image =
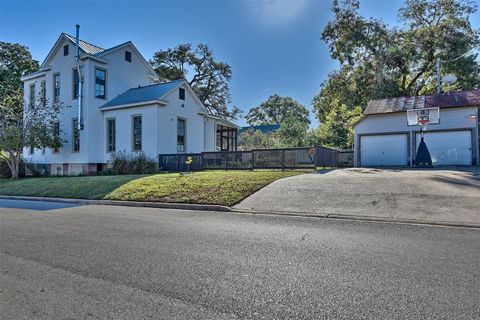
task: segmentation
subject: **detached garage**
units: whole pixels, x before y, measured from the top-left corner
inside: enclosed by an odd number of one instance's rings
[[[407,110],[417,109],[440,108],[438,123],[428,125],[424,136],[424,140],[429,150],[433,166],[470,165],[479,165],[479,123],[478,119],[480,103],[480,89],[465,91],[425,96],[390,98],[371,101],[364,113],[365,118],[355,125],[354,134],[355,166],[368,167],[393,166],[415,166],[416,151],[421,140],[420,126],[408,126],[407,121]]]

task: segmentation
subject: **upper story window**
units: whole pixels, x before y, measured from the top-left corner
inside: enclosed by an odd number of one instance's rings
[[[106,79],[106,71],[98,68],[95,68],[95,97],[105,99]]]
[[[125,61],[130,62],[132,61],[132,55],[130,51],[125,51]]]
[[[29,88],[29,104],[30,108],[34,108],[35,106],[35,84],[31,84]]]
[[[186,148],[185,149],[186,140],[185,142],[186,132],[186,121],[183,119],[177,119],[177,152],[185,152]]]
[[[68,56],[69,54],[69,45],[64,45],[63,50],[63,54],[64,56]]]
[[[133,117],[132,122],[133,122],[132,127],[133,146],[132,147],[133,151],[141,151],[142,149],[142,116],[138,115]]]
[[[185,100],[185,89],[183,88],[179,88],[179,99],[181,100]]]
[[[77,68],[73,69],[73,80],[72,94],[72,98],[74,99],[78,98],[80,91],[80,80]]]
[[[116,137],[115,118],[110,118],[112,119],[107,119],[107,152],[114,152],[116,149]]]
[[[42,107],[46,107],[46,82],[45,80],[41,82],[41,101]]]
[[[76,118],[72,120],[72,151],[75,152],[79,152],[80,150],[80,132],[78,129],[78,119]]]
[[[60,101],[60,73],[59,75],[58,73],[53,75],[53,102],[55,103],[59,103]]]

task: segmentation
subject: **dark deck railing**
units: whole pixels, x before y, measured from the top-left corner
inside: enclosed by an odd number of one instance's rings
[[[318,167],[344,167],[353,166],[353,152],[349,151],[341,151],[325,147],[314,147],[310,148],[294,148],[272,149],[257,149],[249,151],[231,151],[211,152],[180,154],[159,154],[159,166],[161,171],[179,172],[209,170],[242,170],[265,169],[314,169]],[[187,164],[188,156],[192,158],[191,165]]]

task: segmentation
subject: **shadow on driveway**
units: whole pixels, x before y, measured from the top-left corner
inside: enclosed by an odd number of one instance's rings
[[[0,199],[0,209],[6,208],[19,209],[33,210],[42,211],[60,209],[75,207],[83,206],[82,204],[66,203],[55,202],[45,201],[38,201],[18,200]]]

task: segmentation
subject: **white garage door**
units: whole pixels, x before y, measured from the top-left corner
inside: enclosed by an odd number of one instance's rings
[[[360,161],[362,166],[404,166],[408,165],[408,148],[407,150],[408,140],[406,134],[397,134],[393,135],[385,135],[365,136],[361,136],[361,141],[360,145],[361,149],[361,157]]]
[[[450,132],[430,132],[425,133],[425,142],[429,150],[432,160],[433,165],[472,165],[472,156],[471,131],[452,131]],[[417,134],[416,140],[417,142],[417,149],[420,142],[420,134]]]

